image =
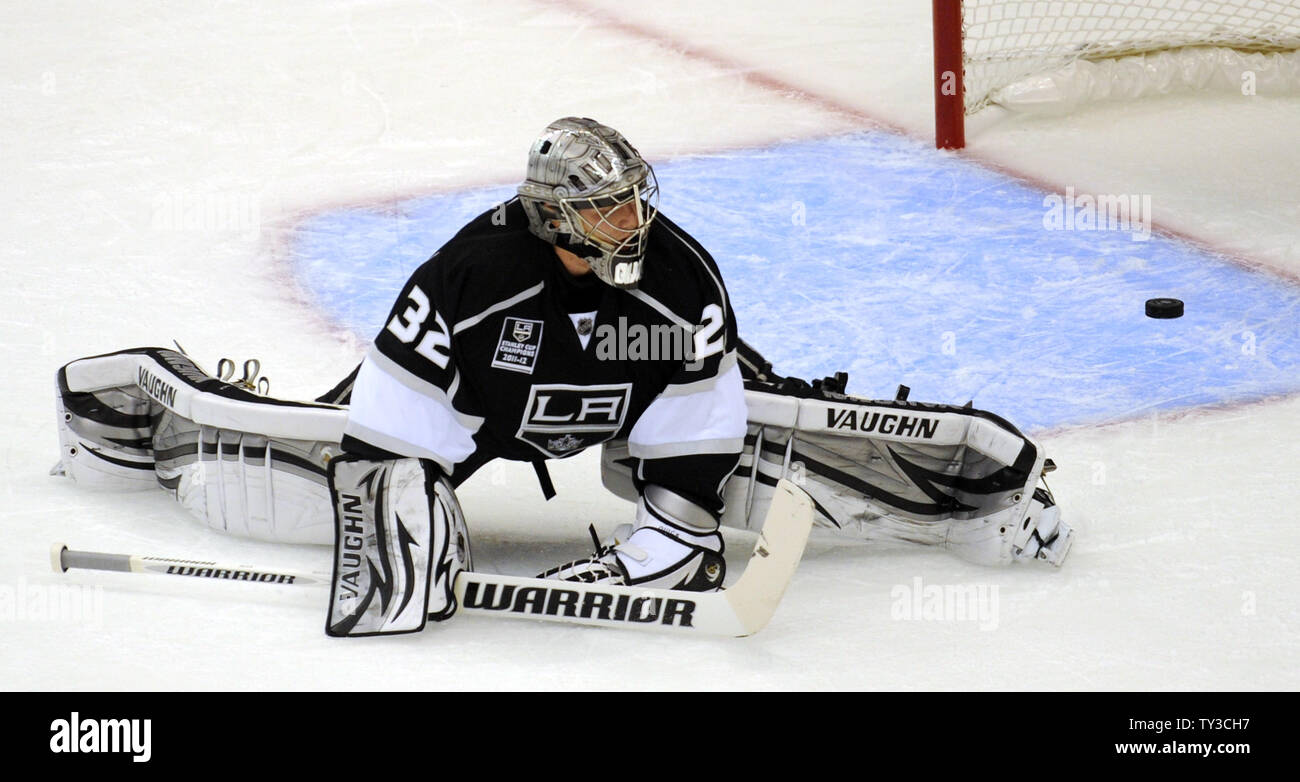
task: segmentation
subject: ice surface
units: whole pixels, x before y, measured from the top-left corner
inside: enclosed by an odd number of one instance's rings
[[[1135,244],[1126,234],[1042,231],[1043,191],[929,149],[928,3],[813,1],[792,15],[788,3],[502,3],[302,2],[170,6],[125,2],[99,7],[22,3],[3,22],[0,134],[8,186],[0,192],[6,301],[0,324],[3,519],[9,544],[0,548],[0,688],[192,689],[973,688],[1295,689],[1299,683],[1295,563],[1300,550],[1296,282],[1300,277],[1298,102],[1186,98],[1090,109],[1065,119],[1019,120],[991,114],[972,123],[970,161],[998,163],[1056,191],[1150,194],[1156,222],[1230,257],[1165,238]],[[201,527],[161,492],[99,495],[45,474],[56,455],[52,392],[55,369],[74,357],[175,339],[210,368],[221,355],[261,358],[277,394],[313,396],[351,367],[405,271],[441,241],[430,216],[454,222],[517,177],[529,139],[550,119],[573,112],[620,126],[661,168],[664,210],[708,244],[723,266],[746,334],[790,372],[851,371],[854,392],[878,396],[907,381],[915,399],[969,399],[1034,429],[1060,467],[1050,482],[1080,538],[1064,569],[982,569],[930,550],[882,550],[817,538],[770,627],[750,640],[692,640],[466,617],[416,636],[348,644],[324,638],[322,594],[87,572],[54,578],[46,554],[54,539],[82,548],[321,568],[323,550],[234,540]],[[525,573],[585,551],[587,522],[612,528],[631,508],[600,489],[594,453],[553,464],[559,498],[543,504],[528,466],[488,466],[462,489],[482,567]],[[919,585],[996,587],[996,617],[972,621],[901,618]],[[87,617],[33,618],[36,601],[69,584],[90,590]],[[1181,322],[1141,318],[1141,298],[1176,294],[1189,304]],[[729,556],[738,567],[753,538],[728,532]],[[885,123],[907,130],[911,140],[866,131]],[[790,221],[796,200],[806,207],[805,226]]]

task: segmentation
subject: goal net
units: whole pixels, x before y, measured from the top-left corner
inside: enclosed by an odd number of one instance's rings
[[[1245,89],[1258,89],[1261,94],[1300,90],[1300,0],[1095,0],[1091,2],[1058,0],[934,0],[936,77],[936,99],[942,98],[966,116],[995,103],[1017,109],[1066,111],[1088,100],[1136,97],[1217,86],[1242,90],[1244,74],[1249,73]],[[940,92],[943,75],[948,77],[947,92]]]

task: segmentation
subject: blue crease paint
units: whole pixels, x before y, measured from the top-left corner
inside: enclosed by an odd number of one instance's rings
[[[871,132],[674,160],[657,165],[663,211],[711,250],[726,280],[743,336],[786,374],[813,377],[847,369],[851,394],[891,398],[898,383],[911,386],[913,400],[962,404],[970,400],[1029,429],[1122,419],[1154,411],[1253,399],[1300,389],[1300,291],[1287,281],[1233,265],[1182,242],[1157,235],[1139,242],[1127,231],[1047,230],[1045,193],[1002,175],[891,134]],[[350,208],[319,213],[298,224],[289,244],[295,273],[320,307],[364,338],[377,332],[405,278],[470,218],[513,195],[513,187],[496,186],[415,198],[378,208]],[[1160,295],[1184,299],[1187,315],[1177,320],[1146,319],[1142,303]]]

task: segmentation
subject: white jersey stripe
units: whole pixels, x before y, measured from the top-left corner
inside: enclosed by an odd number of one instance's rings
[[[400,383],[415,392],[436,400],[450,411],[461,425],[472,432],[476,432],[485,420],[481,417],[468,415],[456,410],[452,401],[460,382],[460,376],[458,371],[454,374],[450,389],[446,391],[435,385],[411,373],[379,351],[373,344],[366,357],[366,361],[371,363],[391,379]]]
[[[695,324],[693,324],[674,313],[665,305],[638,288],[627,290],[626,292],[650,306],[678,326],[689,330],[693,330]]]
[[[718,381],[733,367],[737,365],[737,354],[734,350],[722,356],[715,374],[707,378],[683,384],[670,384],[661,392],[661,396],[682,396],[711,390]]]
[[[638,458],[659,458],[690,454],[739,452],[742,448],[747,426],[747,409],[743,384],[739,369],[734,363],[707,389],[679,395],[661,395],[652,402],[635,424],[628,437],[629,453]]]
[[[462,320],[455,323],[452,329],[452,335],[457,334],[476,325],[494,313],[503,310],[540,293],[544,288],[544,282],[540,282],[535,285],[507,299],[492,305],[478,314]]]
[[[479,426],[467,427],[463,421],[475,421],[472,417],[461,415],[452,408],[449,399],[440,392],[433,394],[412,387],[385,371],[379,360],[373,360],[374,353],[361,364],[354,386],[344,433],[399,455],[433,459],[448,471],[472,454],[476,447],[472,438]]]
[[[655,445],[629,445],[629,453],[640,460],[659,459],[696,455],[732,453],[743,450],[744,439],[743,438],[727,438]]]

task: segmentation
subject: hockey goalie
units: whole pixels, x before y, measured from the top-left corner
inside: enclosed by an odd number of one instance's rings
[[[1073,538],[1041,476],[1052,466],[1039,444],[996,415],[978,409],[848,396],[843,374],[810,383],[780,375],[741,339],[721,274],[707,250],[657,210],[658,189],[652,168],[620,133],[588,118],[554,121],[533,143],[518,196],[471,221],[410,276],[362,363],[339,385],[312,403],[271,398],[251,361],[239,380],[225,359],[212,377],[181,351],[144,347],[72,361],[56,374],[62,473],[84,485],[121,488],[161,486],[204,523],[223,531],[264,540],[334,545],[335,565],[327,632],[339,636],[410,632],[456,613],[455,575],[472,567],[469,529],[456,498],[456,487],[494,458],[532,462],[549,497],[545,462],[600,445],[603,484],[636,506],[594,552],[544,571],[542,578],[698,591],[719,590],[726,576],[721,524],[746,529],[764,514],[778,480],[788,478],[812,497],[817,525],[836,534],[875,542],[937,546],[970,561],[997,566],[1028,559],[1061,565]],[[372,597],[399,570],[411,599],[383,611]],[[632,329],[654,337],[648,343],[610,345]]]

